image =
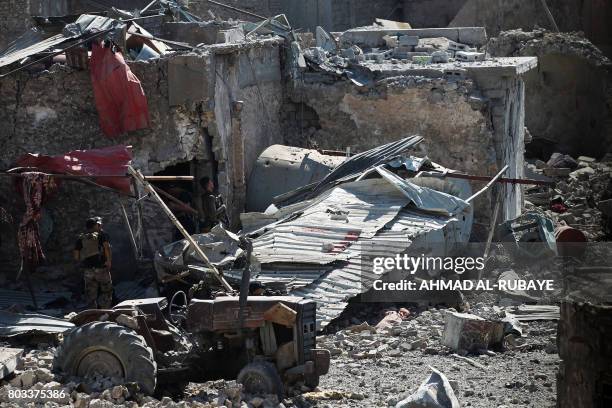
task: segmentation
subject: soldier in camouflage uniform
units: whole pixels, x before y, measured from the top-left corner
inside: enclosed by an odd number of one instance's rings
[[[75,244],[74,253],[74,257],[76,261],[80,262],[80,267],[83,271],[85,286],[85,297],[89,308],[110,308],[112,305],[112,282],[110,270],[111,268],[111,249],[108,235],[102,229],[102,219],[99,217],[94,217],[87,220],[86,224],[87,232],[80,235]]]

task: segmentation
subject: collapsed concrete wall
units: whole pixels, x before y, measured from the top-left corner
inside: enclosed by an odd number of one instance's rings
[[[7,125],[0,130],[0,141],[3,151],[1,162],[2,169],[7,169],[17,157],[26,152],[36,152],[46,154],[60,154],[70,150],[96,148],[120,143],[133,146],[135,164],[149,175],[167,166],[202,155],[202,133],[195,113],[181,107],[170,109],[168,103],[167,61],[161,60],[156,62],[132,64],[132,70],[141,80],[148,99],[151,121],[151,128],[117,140],[110,140],[103,135],[98,125],[98,120],[89,73],[55,65],[51,70],[31,75],[26,73],[5,78],[0,83],[0,120]],[[120,197],[112,193],[66,180],[46,208],[53,225],[53,231],[46,248],[51,262],[66,260],[70,253],[76,234],[84,229],[84,220],[91,215],[96,214],[105,217],[105,227],[114,239],[116,254],[122,253],[121,248],[129,248],[126,231],[120,216],[118,201]],[[148,229],[151,245],[156,246],[168,240],[171,235],[171,226],[168,220],[157,212],[149,214]],[[22,199],[12,191],[10,179],[2,178],[2,190],[6,192],[4,207],[10,210],[16,221],[20,219],[23,207]],[[3,232],[2,259],[8,259],[18,254],[15,241],[15,230]]]
[[[484,26],[490,36],[496,36],[502,31],[521,28],[526,31],[531,31],[541,26],[552,31],[553,27],[540,0],[500,0],[496,1],[486,0],[468,0],[449,25],[453,27],[472,26]],[[588,38],[608,56],[612,56],[612,27],[609,23],[612,19],[612,3],[608,1],[594,0],[575,1],[571,0],[545,0],[561,32],[583,31]]]
[[[313,115],[309,119],[309,138],[301,141],[325,149],[343,150],[348,146],[354,151],[362,151],[413,134],[425,136],[420,153],[450,168],[473,174],[495,174],[505,163],[510,166],[507,177],[523,177],[524,127],[524,85],[519,75],[500,76],[499,72],[483,70],[473,74],[473,79],[452,80],[414,76],[385,77],[369,87],[359,88],[347,81],[334,83],[308,82],[291,90],[290,96],[293,102],[306,105],[315,111],[318,124],[312,125]],[[522,192],[519,186],[505,186],[503,219],[513,218],[521,212]],[[491,209],[491,199],[483,196],[476,204],[477,222],[483,226],[488,225]],[[301,108],[299,104],[292,112],[299,122]],[[480,233],[477,226],[475,234],[478,239]],[[297,138],[291,143],[300,145]]]
[[[152,127],[111,141],[105,137],[99,127],[89,72],[54,64],[49,70],[31,74],[24,72],[0,80],[0,121],[5,124],[0,130],[0,145],[3,150],[0,164],[5,171],[23,153],[59,154],[76,149],[87,149],[118,144],[133,145],[134,165],[147,174],[158,172],[169,166],[194,160],[209,164],[208,168],[217,169],[220,191],[229,207],[239,212],[244,204],[244,192],[233,172],[240,171],[246,180],[257,157],[268,145],[281,142],[278,95],[282,93],[278,41],[273,40],[259,43],[244,43],[239,46],[221,45],[200,53],[144,62],[130,63],[132,70],[141,81],[148,100]],[[119,198],[112,193],[70,182],[65,182],[46,209],[54,227],[46,248],[51,262],[68,261],[75,235],[83,229],[84,220],[94,213],[105,218],[105,228],[115,240],[115,249],[130,259],[131,249],[120,212]],[[172,239],[173,226],[153,203],[146,206],[145,220],[150,246],[155,249]],[[23,212],[22,198],[13,193],[12,180],[6,177],[0,180],[0,188],[6,192],[0,206],[8,209],[15,220],[19,220]],[[3,226],[0,259],[17,261],[16,224]],[[225,114],[237,103],[244,106],[237,115]],[[242,152],[233,151],[238,146],[242,146]],[[125,201],[131,214],[130,202]]]
[[[535,140],[528,147],[528,152],[534,156],[547,159],[553,151],[560,151],[568,154],[601,157],[608,151],[612,141],[612,63],[592,44],[581,35],[568,33],[557,34],[540,30],[532,32],[524,32],[519,29],[502,33],[496,38],[490,40],[488,50],[492,55],[501,57],[535,55],[539,60],[539,67],[525,75],[526,89],[526,125]]]
[[[362,151],[414,134],[426,137],[427,152],[430,158],[452,168],[461,168],[468,172],[483,171],[482,164],[478,162],[481,157],[494,157],[492,136],[488,128],[487,119],[480,111],[473,109],[467,99],[474,85],[471,81],[459,82],[448,82],[443,79],[431,79],[415,77],[393,77],[380,80],[372,88],[360,89],[347,81],[330,84],[316,83],[306,83],[302,89],[295,89],[294,96],[297,100],[303,92],[304,103],[313,108],[319,117],[320,128],[312,137],[313,142],[322,149],[343,150],[348,146],[353,151]]]
[[[258,155],[269,146],[283,141],[280,120],[280,113],[283,90],[278,42],[274,40],[259,44],[243,52],[217,53],[215,61],[214,115],[208,125],[208,130],[212,137],[213,149],[218,165],[219,190],[228,203],[228,207],[230,222],[234,227],[238,226],[240,213],[244,208],[246,197],[246,184]]]

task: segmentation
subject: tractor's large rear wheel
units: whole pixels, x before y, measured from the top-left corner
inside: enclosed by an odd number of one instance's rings
[[[71,376],[82,377],[91,377],[98,376],[121,379],[126,382],[136,382],[143,393],[153,394],[156,384],[157,367],[152,350],[147,345],[143,337],[132,330],[114,323],[106,322],[93,322],[76,328],[64,335],[64,341],[57,349],[54,360],[54,369]]]
[[[275,366],[268,362],[254,362],[245,366],[238,375],[237,382],[243,385],[243,388],[246,393],[256,395],[275,394],[282,398],[283,392],[283,386],[282,381]]]

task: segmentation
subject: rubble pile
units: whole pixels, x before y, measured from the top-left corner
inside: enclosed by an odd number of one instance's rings
[[[349,68],[366,67],[370,64],[411,64],[422,65],[461,62],[477,62],[486,60],[486,54],[474,46],[454,41],[444,36],[432,34],[415,35],[409,30],[396,29],[376,26],[361,27],[349,30],[343,33],[327,33],[322,27],[317,27],[316,36],[316,46],[310,46],[304,50],[304,56],[306,60],[324,71],[340,73]],[[378,34],[383,41],[371,40]]]
[[[582,156],[575,159],[571,156],[558,153],[554,153],[547,162],[537,160],[528,167],[535,173],[550,177],[555,183],[554,188],[544,187],[535,187],[526,190],[526,208],[535,207],[541,210],[558,225],[565,225],[578,229],[584,233],[588,241],[600,241],[611,234],[610,223],[611,214],[609,201],[612,197],[612,156],[608,155],[598,161],[592,157]]]
[[[562,55],[572,55],[592,61],[595,65],[610,65],[610,60],[603,54],[601,50],[588,40],[583,33],[571,32],[557,33],[539,28],[532,31],[523,31],[522,29],[510,30],[501,32],[497,37],[492,37],[487,46],[487,50],[494,56],[542,55],[544,52],[549,53],[554,53]]]
[[[119,379],[105,378],[97,378],[92,382],[83,383],[77,377],[66,380],[55,375],[48,368],[26,368],[34,367],[38,364],[45,364],[48,351],[32,350],[23,358],[23,365],[9,381],[0,381],[0,405],[8,408],[43,404],[48,407],[102,408],[123,407],[135,408],[139,407],[152,408],[164,407],[170,408],[194,407],[199,408],[222,407],[277,407],[294,406],[290,399],[282,403],[276,395],[267,395],[257,396],[243,394],[241,385],[233,381],[222,380],[199,384],[190,384],[178,403],[167,395],[158,399],[140,393],[137,384],[122,384]],[[15,396],[23,393],[23,398]]]
[[[531,321],[520,323],[523,335],[514,338],[514,343],[506,345],[503,350],[484,350],[480,353],[468,353],[464,351],[455,351],[441,344],[445,326],[445,315],[457,312],[451,308],[410,308],[409,316],[388,328],[376,329],[376,321],[381,321],[380,308],[373,305],[362,309],[349,319],[350,325],[318,338],[319,343],[331,350],[333,360],[331,375],[322,379],[321,390],[335,389],[345,393],[341,406],[352,406],[355,395],[349,398],[350,393],[358,393],[357,397],[362,399],[361,406],[384,406],[413,407],[400,403],[421,394],[418,386],[431,373],[430,366],[446,376],[456,397],[462,406],[483,407],[514,405],[527,406],[538,397],[543,406],[554,406],[554,377],[558,362],[556,351],[556,323],[552,321]],[[498,297],[475,296],[470,312],[486,319],[499,319],[506,314],[506,309],[497,306]],[[509,367],[516,367],[520,372],[504,372]],[[346,375],[354,379],[347,383]],[[435,407],[452,405],[424,405]]]

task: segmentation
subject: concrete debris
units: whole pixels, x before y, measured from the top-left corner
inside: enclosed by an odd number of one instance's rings
[[[432,372],[427,380],[422,383],[414,394],[396,404],[394,408],[459,408],[460,405],[448,380],[444,374],[432,367],[429,367]]]
[[[329,390],[324,391],[303,393],[303,398],[310,401],[338,400],[346,399],[351,400],[362,400],[365,398],[362,394],[351,392],[345,392]]]
[[[527,206],[532,205],[545,216],[551,219],[559,235],[559,228],[568,226],[583,233],[585,241],[591,242],[603,239],[610,234],[610,217],[601,210],[606,207],[597,204],[612,197],[610,193],[612,186],[612,159],[608,155],[600,160],[593,160],[589,158],[578,160],[571,156],[558,153],[553,153],[543,168],[539,168],[533,164],[529,164],[531,171],[537,174],[546,174],[556,182],[555,188],[542,187],[526,189]],[[572,234],[569,240],[573,242],[579,242],[584,240]],[[559,170],[563,168],[564,172],[550,172],[551,169]]]
[[[535,297],[528,294],[525,290],[515,289],[509,289],[516,286],[514,283],[522,279],[514,270],[508,270],[501,273],[498,278],[498,282],[503,281],[504,284],[501,286],[500,293],[501,298],[509,298],[518,302],[523,303],[535,303],[538,299]]]
[[[319,26],[316,32],[316,47],[304,49],[304,55],[313,69],[347,77],[352,79],[354,83],[359,83],[355,78],[359,69],[369,70],[374,68],[370,64],[415,64],[420,65],[453,63],[454,61],[472,63],[485,60],[485,53],[477,51],[477,46],[484,42],[478,28],[460,28],[455,31],[440,29],[402,29],[390,30],[384,26],[375,25],[358,29],[352,29],[342,33],[329,34]],[[471,41],[469,45],[458,42],[460,38]]]
[[[409,316],[410,312],[404,308],[402,308],[397,311],[390,311],[386,312],[385,317],[376,325],[376,329],[378,330],[391,328],[393,326],[399,324]]]
[[[1,380],[12,374],[19,364],[24,349],[11,348],[5,347],[0,347],[0,380]]]
[[[504,324],[500,321],[490,321],[475,315],[462,313],[448,313],[446,316],[444,330],[442,338],[442,344],[456,351],[477,353],[493,347],[501,348],[504,332]]]

